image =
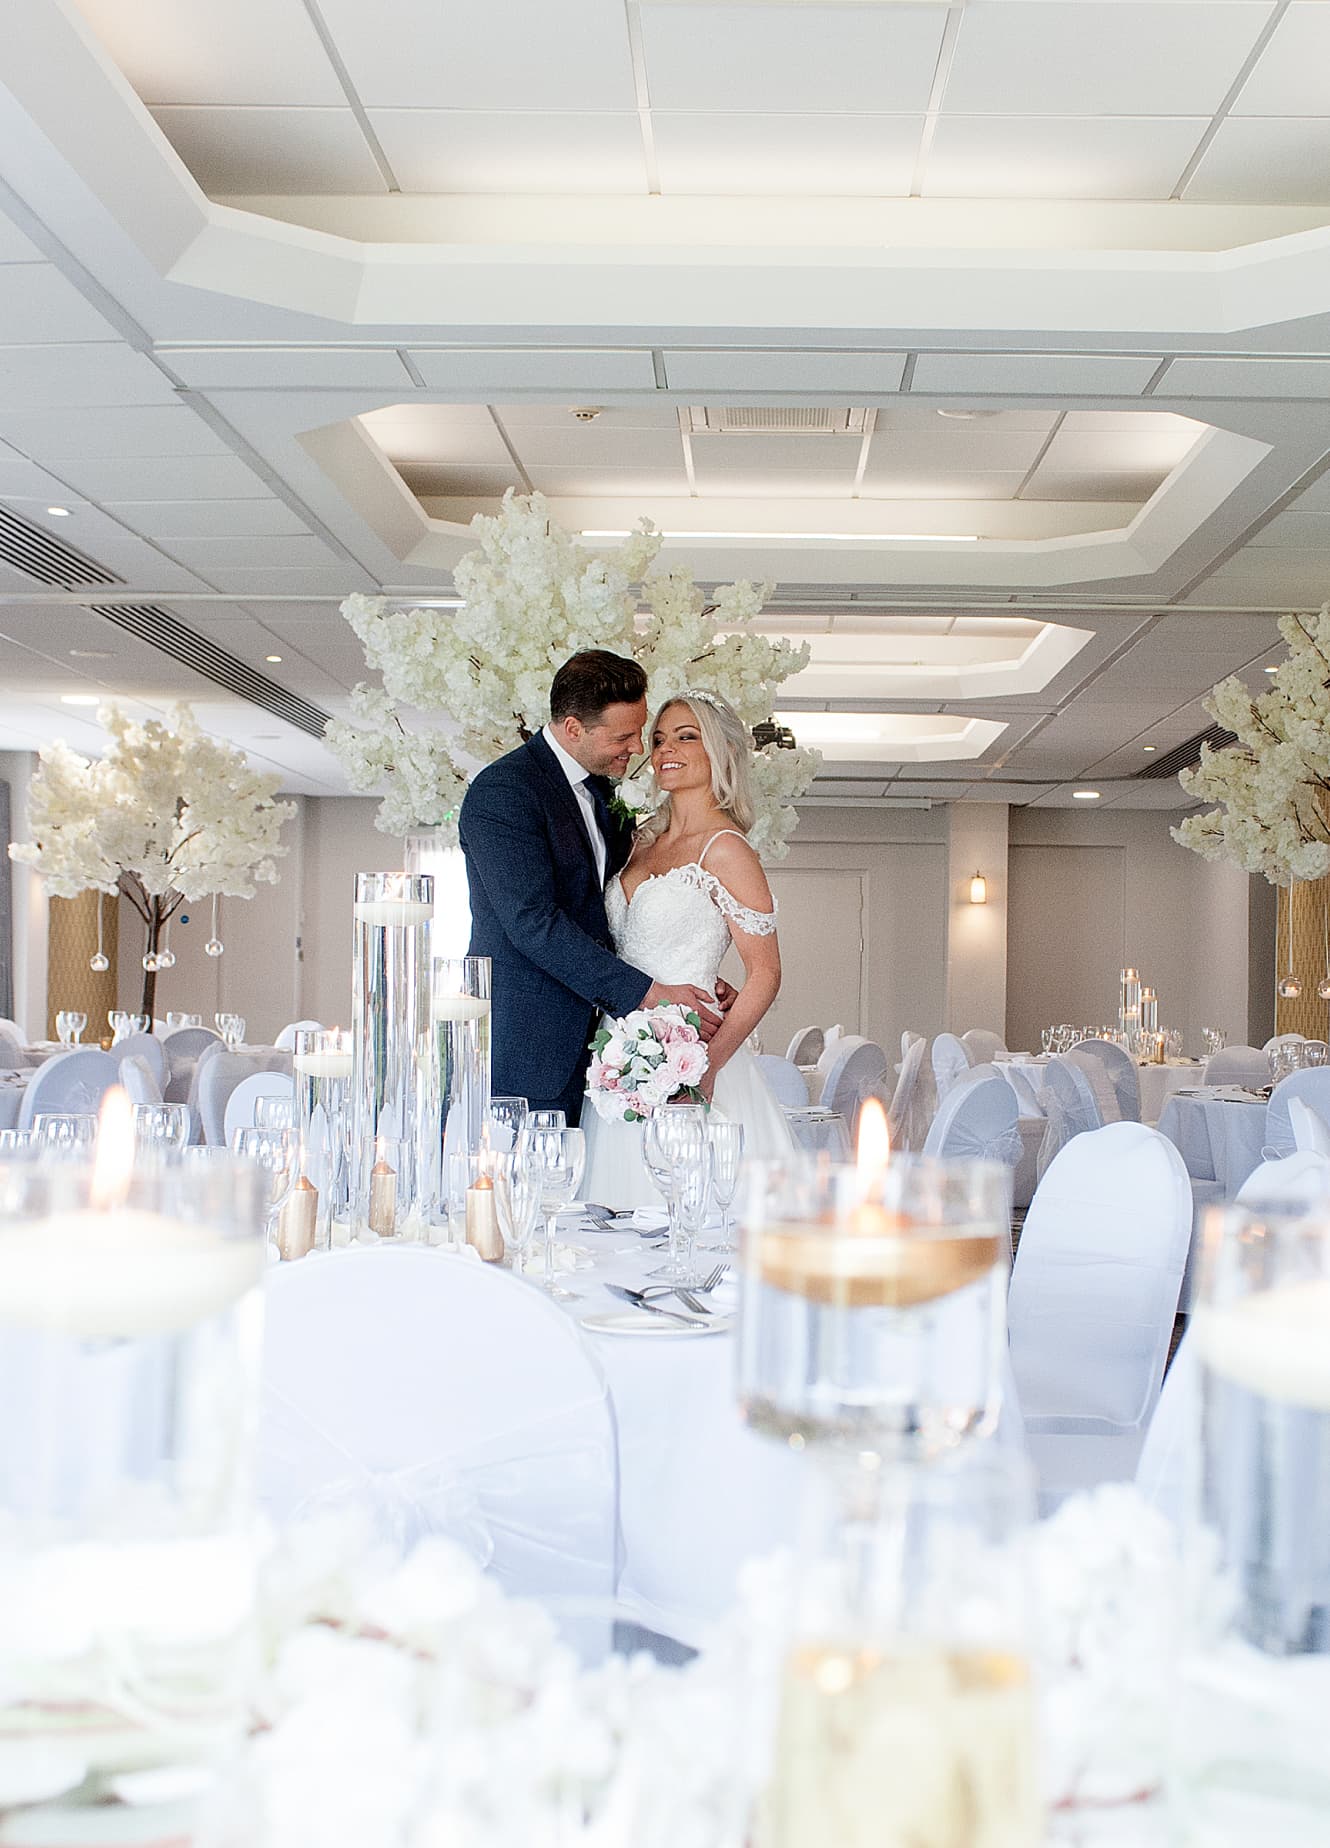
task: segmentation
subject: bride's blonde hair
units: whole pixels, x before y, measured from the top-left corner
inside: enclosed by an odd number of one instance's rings
[[[652,720],[649,736],[653,736],[666,712],[679,705],[691,709],[710,763],[712,799],[741,833],[747,834],[754,824],[756,814],[751,775],[751,742],[749,733],[733,707],[721,696],[710,691],[690,689],[664,702]],[[671,802],[667,793],[639,831],[644,843],[657,838],[669,825]]]

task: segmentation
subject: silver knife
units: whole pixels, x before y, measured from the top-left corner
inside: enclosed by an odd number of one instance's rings
[[[715,1325],[705,1319],[662,1308],[626,1287],[611,1283],[605,1285],[608,1292],[638,1308],[692,1328],[704,1330]]]

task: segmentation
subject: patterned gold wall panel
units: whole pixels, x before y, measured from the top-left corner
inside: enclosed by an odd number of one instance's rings
[[[1291,888],[1293,973],[1301,979],[1302,993],[1295,999],[1276,998],[1276,1033],[1295,1032],[1310,1038],[1324,1039],[1330,1036],[1330,1004],[1316,994],[1317,985],[1327,973],[1325,940],[1327,908],[1330,903],[1330,879],[1300,883]],[[1278,921],[1276,951],[1277,970],[1271,976],[1272,986],[1289,969],[1289,890],[1281,888],[1278,894]]]
[[[109,1031],[106,1014],[117,1005],[118,902],[112,899],[105,900],[103,949],[110,962],[107,972],[97,973],[88,964],[97,947],[97,911],[100,895],[86,891],[73,899],[52,898],[49,902],[47,1005],[47,1038],[56,1038],[55,1015],[59,1010],[76,1009],[87,1013],[89,1024],[82,1043],[96,1045]]]

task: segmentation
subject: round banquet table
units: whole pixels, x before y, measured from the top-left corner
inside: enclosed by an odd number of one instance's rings
[[[848,1122],[842,1114],[817,1107],[789,1109],[785,1112],[797,1149],[814,1153],[826,1153],[838,1160],[849,1160],[853,1152]]]
[[[1203,1061],[1171,1060],[1161,1064],[1150,1062],[1137,1065],[1141,1105],[1141,1121],[1148,1125],[1156,1125],[1168,1099],[1178,1090],[1197,1085],[1203,1070]],[[1043,1082],[1043,1069],[1048,1063],[1048,1056],[1029,1053],[1017,1053],[995,1058],[994,1063],[1018,1092],[1026,1109],[1029,1101],[1011,1075],[1013,1071],[1022,1073],[1037,1096]]]
[[[1178,1149],[1193,1180],[1218,1183],[1224,1199],[1232,1199],[1243,1182],[1261,1163],[1266,1134],[1266,1100],[1230,1087],[1211,1087],[1194,1095],[1174,1094],[1166,1103],[1156,1126]]]

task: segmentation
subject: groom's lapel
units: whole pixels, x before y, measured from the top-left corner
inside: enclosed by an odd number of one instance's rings
[[[551,797],[562,809],[569,819],[585,852],[594,882],[599,884],[599,874],[594,850],[588,832],[584,811],[558,761],[541,733],[537,733],[526,743],[526,748],[543,776]]]

